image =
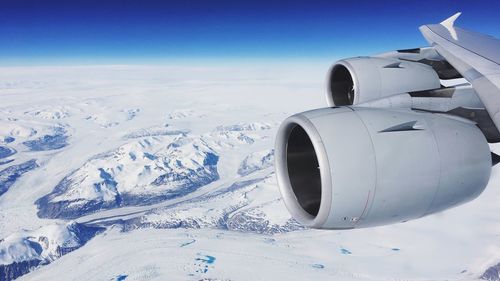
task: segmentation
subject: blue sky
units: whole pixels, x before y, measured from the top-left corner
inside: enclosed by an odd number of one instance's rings
[[[464,12],[458,25],[500,37],[499,3],[495,1],[306,1],[219,1],[215,0],[195,1],[144,1],[91,0],[45,1],[5,0],[0,4],[0,64],[115,63],[141,63],[176,60],[296,59],[330,59],[348,56],[363,55],[401,48],[419,47],[426,44],[418,31],[418,25],[438,22],[458,11]]]

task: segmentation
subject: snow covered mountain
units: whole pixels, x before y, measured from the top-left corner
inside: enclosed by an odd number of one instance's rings
[[[187,194],[219,178],[217,171],[217,164],[219,156],[201,138],[193,138],[180,135],[179,136],[146,138],[128,143],[113,151],[94,156],[81,167],[61,180],[51,193],[36,201],[39,209],[38,216],[45,218],[58,218],[73,219],[96,211],[132,205],[146,205],[156,203]]]
[[[30,159],[32,160],[16,165],[12,165],[0,171],[0,197],[4,193],[8,191],[8,190],[16,181],[20,177],[25,173],[38,167],[35,159]],[[6,164],[10,162],[4,162],[1,164]]]
[[[271,149],[255,152],[254,152],[247,156],[242,162],[238,169],[238,174],[244,176],[261,169],[271,167],[273,166],[274,156],[274,151],[275,150]]]
[[[88,241],[98,233],[103,231],[105,228],[87,226],[73,222],[65,224],[51,224],[36,230],[18,232],[0,240],[0,280],[12,280],[32,270],[38,266],[48,264],[64,255],[81,247]]]

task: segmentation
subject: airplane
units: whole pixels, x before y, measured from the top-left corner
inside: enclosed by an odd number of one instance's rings
[[[278,130],[275,145],[275,169],[280,192],[287,209],[298,222],[310,228],[323,229],[349,229],[371,227],[408,221],[446,210],[477,198],[488,184],[492,167],[500,161],[500,156],[491,152],[488,143],[500,143],[500,39],[459,28],[454,24],[460,12],[438,24],[423,25],[419,29],[430,46],[393,51],[369,57],[356,57],[339,60],[329,70],[327,82],[327,107],[299,113],[285,119]]]

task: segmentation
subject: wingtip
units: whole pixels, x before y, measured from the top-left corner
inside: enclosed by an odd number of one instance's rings
[[[453,27],[455,22],[457,19],[461,14],[461,12],[458,12],[456,13],[450,17],[441,22],[440,24],[446,27]]]

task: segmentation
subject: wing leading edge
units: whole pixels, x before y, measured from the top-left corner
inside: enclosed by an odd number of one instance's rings
[[[463,29],[455,26],[454,23],[460,14],[458,13],[438,24],[424,25],[419,28],[421,32],[430,45],[454,67],[455,67],[460,74],[471,83],[496,126],[500,130],[500,40],[492,37]]]

